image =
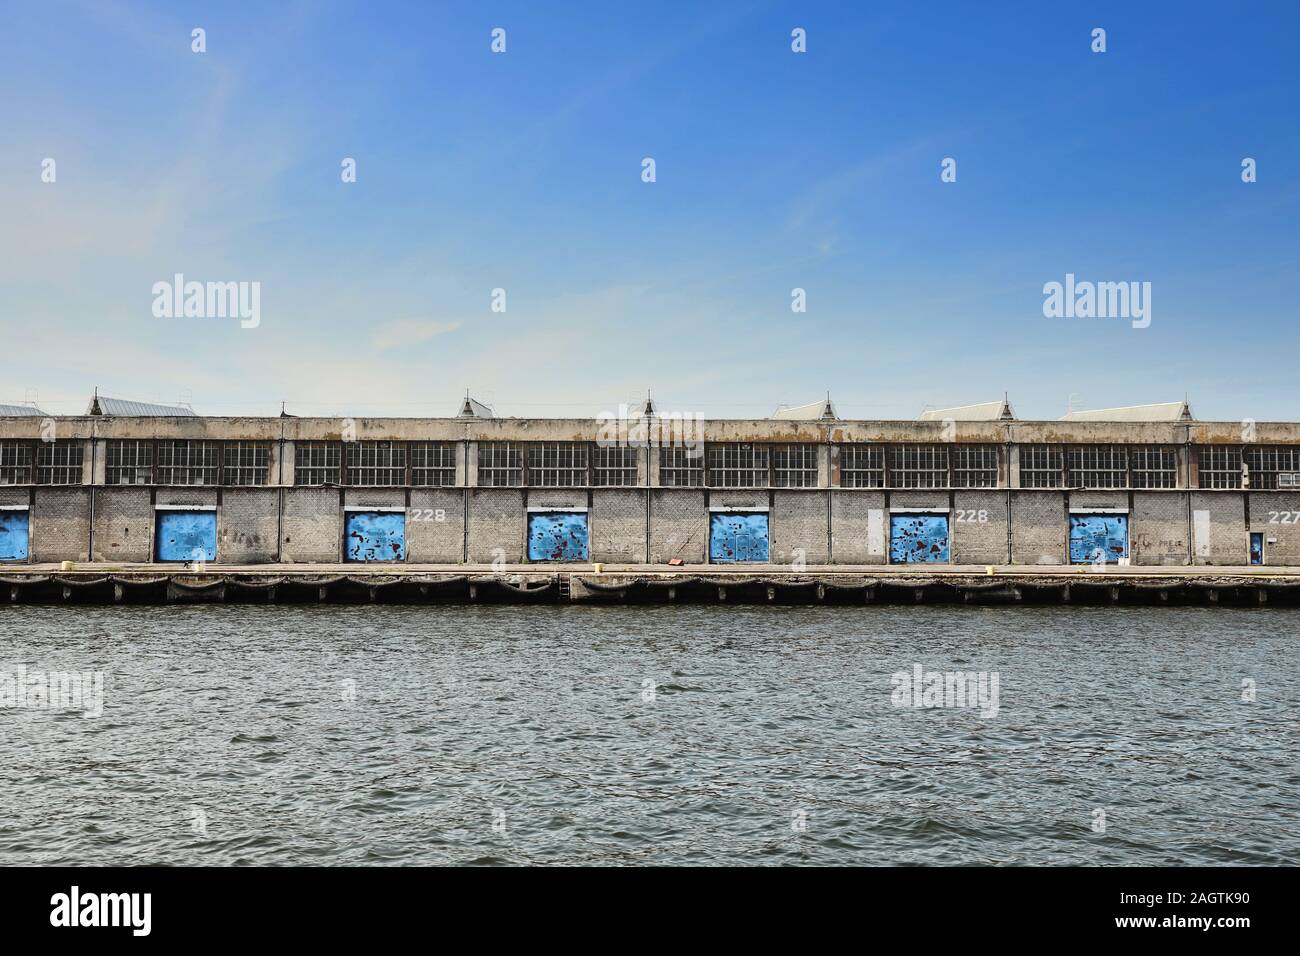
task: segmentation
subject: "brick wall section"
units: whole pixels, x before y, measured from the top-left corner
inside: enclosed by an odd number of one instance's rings
[[[769,558],[772,563],[791,564],[797,559],[796,549],[801,550],[804,564],[828,564],[828,530],[827,491],[811,491],[775,490],[769,521]]]
[[[29,553],[34,562],[53,562],[65,560],[88,560],[90,495],[90,489],[82,487],[37,488],[35,504],[31,517],[31,536]]]
[[[335,563],[341,561],[342,523],[338,489],[332,488],[291,488],[285,490],[282,548],[284,562],[302,562]]]
[[[275,562],[277,555],[278,511],[279,494],[277,490],[264,488],[233,488],[224,490],[218,516],[218,534],[217,561],[224,564],[250,564]]]
[[[1300,565],[1300,492],[1258,492],[1251,495],[1249,511],[1249,530],[1265,534],[1265,565]]]
[[[128,488],[107,487],[96,489],[96,505],[94,542],[95,560],[130,562],[146,562],[151,560],[154,514],[150,488]]]
[[[1243,495],[1239,492],[1231,491],[1217,492],[1193,491],[1192,495],[1194,563],[1198,565],[1245,565],[1248,560]],[[1205,542],[1196,537],[1196,512],[1201,510],[1209,512],[1209,541]]]
[[[522,563],[525,559],[526,514],[524,492],[516,489],[471,489],[469,504],[469,542],[471,563],[492,563],[499,555],[508,563]]]
[[[614,563],[644,563],[646,547],[646,491],[637,489],[595,489],[592,493],[592,501],[589,527],[591,556],[592,561]]]
[[[1179,492],[1134,491],[1130,521],[1130,556],[1134,565],[1186,565],[1188,561],[1189,537],[1188,494]]]
[[[884,491],[860,490],[853,489],[834,492],[831,498],[832,557],[835,564],[882,564],[887,562],[888,532],[885,526],[881,531],[883,547],[879,554],[870,554],[868,548],[870,510],[881,512],[881,520],[886,522]]]
[[[968,490],[954,492],[954,505],[950,529],[952,544],[951,555],[953,563],[978,564],[1005,564],[1008,560],[1007,498],[1005,491],[985,490]]]
[[[1012,519],[1012,564],[1061,564],[1067,561],[1067,549],[1068,523],[1066,517],[1063,492],[1049,490],[1040,492],[1026,491],[1013,491],[1011,497]]]
[[[411,491],[411,503],[406,525],[407,561],[417,563],[462,563],[464,559],[464,490],[452,488],[418,488]]]
[[[679,489],[651,489],[651,564],[662,564],[673,558],[680,558],[688,564],[706,562],[709,518],[706,509],[705,493],[701,490]]]

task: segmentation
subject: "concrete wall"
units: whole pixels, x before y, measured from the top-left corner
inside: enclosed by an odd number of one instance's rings
[[[224,564],[249,564],[274,562],[277,558],[277,538],[279,526],[279,490],[270,488],[232,488],[224,490],[221,505],[218,510],[218,533],[217,562]]]
[[[650,493],[651,505],[650,512],[651,564],[662,564],[673,558],[680,558],[687,563],[705,563],[708,543],[708,516],[704,491],[692,489],[652,489]]]
[[[1300,492],[1287,491],[1283,492],[1258,492],[1251,495],[1249,501],[1249,531],[1263,533],[1265,537],[1265,565],[1300,565]]]
[[[644,563],[646,559],[646,491],[642,489],[594,489],[591,494],[590,537],[591,560],[598,562],[619,563]]]
[[[470,489],[469,494],[469,554],[471,563],[490,563],[499,558],[508,563],[521,563],[525,556],[526,516],[524,491],[519,489]]]
[[[1243,493],[1235,491],[1197,491],[1191,493],[1194,563],[1198,565],[1242,565],[1247,563],[1247,544]]]
[[[460,563],[464,561],[465,533],[464,513],[466,496],[464,489],[450,488],[418,488],[411,490],[406,526],[407,560],[414,563]]]
[[[1161,491],[1134,491],[1132,495],[1133,504],[1130,519],[1130,556],[1133,565],[1186,565],[1189,560],[1189,496],[1183,492]]]
[[[885,493],[881,491],[852,489],[831,492],[831,521],[833,561],[838,564],[882,564],[887,562],[888,536]]]
[[[31,538],[29,552],[31,559],[36,562],[53,562],[65,560],[87,560],[90,534],[90,487],[41,487],[36,490],[35,503],[31,516],[30,529]]]
[[[115,562],[143,562],[152,560],[153,524],[155,514],[152,501],[153,489],[146,487],[104,487],[95,489],[94,559]]]
[[[1068,525],[1064,494],[1059,491],[1045,490],[1041,491],[1011,491],[1012,530],[1012,564],[1067,564]]]
[[[801,557],[805,564],[825,564],[829,562],[828,547],[828,491],[812,490],[775,490],[772,495],[772,508],[769,518],[769,558],[772,563],[791,564]]]
[[[342,558],[342,520],[339,491],[333,488],[284,488],[284,514],[282,526],[281,554],[285,562],[339,562]]]
[[[952,542],[952,562],[962,564],[1004,564],[1008,562],[1008,504],[1006,491],[990,490],[961,490],[954,492],[950,530]]]

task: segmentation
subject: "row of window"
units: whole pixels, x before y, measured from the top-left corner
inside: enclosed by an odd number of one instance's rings
[[[106,483],[112,485],[264,485],[270,483],[271,443],[250,441],[158,440],[109,440],[106,444]],[[999,486],[998,446],[958,444],[831,445],[831,468],[838,466],[840,488],[990,488]],[[446,486],[456,485],[456,456],[453,442],[362,441],[358,442],[308,441],[295,443],[295,485]],[[476,484],[488,487],[614,487],[638,485],[638,448],[575,442],[479,442]],[[1020,488],[1110,488],[1158,489],[1178,487],[1177,452],[1172,445],[1019,445]],[[795,488],[819,486],[817,444],[710,443],[703,448],[659,447],[659,485],[668,487]],[[1300,446],[1208,445],[1195,447],[1200,488],[1300,488]],[[81,484],[83,476],[83,441],[0,441],[0,484]]]

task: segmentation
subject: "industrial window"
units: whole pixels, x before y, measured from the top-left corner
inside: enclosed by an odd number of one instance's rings
[[[226,443],[223,452],[223,471],[222,480],[225,485],[267,485],[270,463],[270,445],[262,442],[232,441]]]
[[[37,483],[54,485],[61,484],[80,484],[82,480],[83,443],[79,441],[57,441],[39,444],[37,451]]]
[[[417,486],[450,486],[455,484],[456,476],[455,445],[450,442],[415,442],[410,444],[411,472],[411,483]]]
[[[565,442],[559,443],[547,442],[528,445],[528,485],[539,487],[566,487],[585,486],[588,482],[588,447],[585,443]]]
[[[106,470],[106,483],[112,485],[136,485],[152,483],[153,447],[151,440],[108,440],[107,445]]]
[[[953,485],[960,488],[991,488],[998,486],[998,460],[997,445],[954,445],[952,449]]]
[[[219,457],[218,444],[209,441],[167,440],[158,442],[157,447],[158,471],[158,483],[162,485],[217,485]]]
[[[840,487],[859,488],[883,488],[885,483],[884,467],[885,461],[885,451],[883,446],[875,445],[843,445],[839,447],[840,467]]]
[[[889,447],[889,478],[891,487],[904,488],[923,488],[946,487],[949,482],[949,445],[904,444]]]
[[[346,443],[347,484],[354,486],[401,486],[406,484],[406,449],[404,443],[391,441],[360,441]]]
[[[505,487],[518,486],[522,484],[522,459],[519,445],[509,442],[479,442],[478,447],[478,486]]]
[[[1127,447],[1122,445],[1079,445],[1069,447],[1067,456],[1071,486],[1090,489],[1105,488],[1128,488],[1127,471]]]
[[[338,485],[340,477],[341,447],[337,442],[319,441],[300,441],[295,443],[295,485]]]
[[[1174,447],[1155,445],[1133,446],[1130,452],[1130,463],[1133,487],[1149,489],[1154,488],[1177,488],[1177,457]]]
[[[692,449],[679,446],[660,447],[660,460],[659,485],[667,487],[701,487],[704,483],[704,459],[697,449]]]
[[[1288,446],[1251,445],[1244,448],[1243,453],[1250,489],[1275,489],[1279,487],[1296,487],[1296,476],[1300,474],[1300,448]]]
[[[593,467],[593,485],[607,487],[623,486],[636,486],[638,477],[638,448],[620,445],[610,446],[597,445],[592,449]]]
[[[817,446],[813,444],[787,444],[772,446],[773,468],[773,484],[777,487],[789,487],[793,488],[814,487],[818,486]]]
[[[28,441],[1,441],[0,446],[0,484],[29,484],[32,480],[32,468],[33,462],[32,443]]]
[[[721,443],[708,445],[706,449],[708,465],[708,483],[710,487],[728,488],[745,487],[764,487],[768,484],[769,470],[769,451],[767,446],[747,443]]]
[[[1062,453],[1060,446],[1039,444],[1021,446],[1019,450],[1020,466],[1020,479],[1019,486],[1023,488],[1054,488],[1063,486]]]
[[[1204,488],[1229,489],[1242,487],[1243,457],[1241,445],[1209,445],[1197,447],[1199,479],[1199,487]]]

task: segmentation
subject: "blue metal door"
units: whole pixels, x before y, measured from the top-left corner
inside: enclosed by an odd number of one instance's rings
[[[29,549],[29,512],[25,510],[0,510],[0,561],[21,561],[28,559]]]
[[[528,514],[528,560],[533,561],[588,561],[589,555],[588,514],[579,512],[545,512]]]
[[[215,511],[166,510],[158,512],[156,528],[156,555],[158,561],[212,561],[216,559],[217,549],[217,517]]]
[[[891,514],[890,519],[890,563],[947,563],[949,559],[949,524],[947,515],[923,514]]]
[[[1264,554],[1264,537],[1263,533],[1253,532],[1250,535],[1250,544],[1249,563],[1252,565],[1262,565]]]
[[[769,532],[768,515],[764,513],[743,513],[724,512],[711,514],[709,561],[722,563],[729,562],[765,562],[769,560]]]
[[[345,514],[346,561],[367,562],[400,561],[405,560],[405,512],[382,512],[350,511]]]
[[[1128,515],[1070,515],[1069,562],[1077,564],[1115,563],[1120,558],[1128,556]]]

